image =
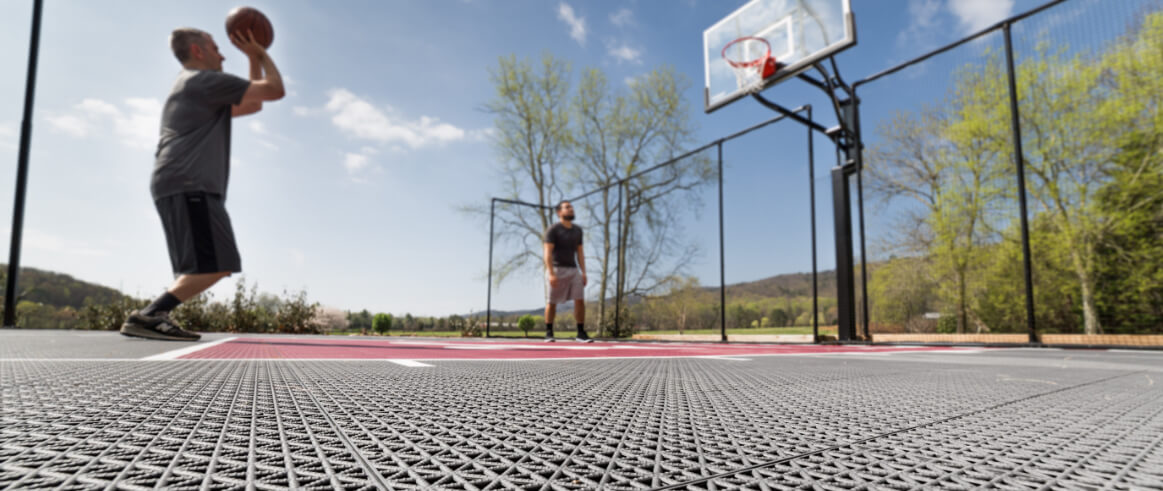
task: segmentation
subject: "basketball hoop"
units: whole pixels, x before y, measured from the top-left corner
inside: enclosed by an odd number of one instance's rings
[[[763,88],[763,81],[775,73],[776,61],[771,55],[771,50],[769,42],[763,38],[755,36],[744,36],[736,39],[724,46],[721,53],[722,57],[732,69],[736,77],[738,89],[749,93],[757,92]],[[762,53],[762,56],[754,57],[751,53]]]

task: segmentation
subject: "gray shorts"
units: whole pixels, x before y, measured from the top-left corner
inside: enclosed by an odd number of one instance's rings
[[[558,279],[556,287],[551,286],[547,273],[545,282],[546,288],[547,303],[556,305],[574,300],[584,300],[584,286],[581,272],[579,268],[573,267],[561,267],[553,266]]]
[[[231,224],[221,196],[207,193],[183,193],[158,199],[155,204],[163,225],[173,270],[176,275],[227,272],[241,272],[240,258]]]

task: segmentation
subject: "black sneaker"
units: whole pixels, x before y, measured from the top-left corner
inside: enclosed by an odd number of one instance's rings
[[[575,339],[580,342],[585,343],[592,343],[593,341],[587,334],[585,331],[579,331],[577,336]]]
[[[547,331],[546,336],[545,334],[544,342],[551,343],[556,341],[556,340],[552,331]]]
[[[168,312],[159,313],[158,315],[150,316],[143,315],[139,312],[133,312],[121,327],[120,333],[126,336],[159,340],[180,341],[196,341],[200,339],[200,335],[183,329],[170,319]]]

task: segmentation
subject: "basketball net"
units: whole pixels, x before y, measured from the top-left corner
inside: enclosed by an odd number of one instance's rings
[[[745,36],[730,42],[722,50],[722,57],[732,69],[737,81],[737,88],[741,91],[748,93],[754,93],[762,90],[767,68],[771,55],[770,45],[767,40],[760,37],[750,36]],[[770,63],[774,68],[774,59]]]

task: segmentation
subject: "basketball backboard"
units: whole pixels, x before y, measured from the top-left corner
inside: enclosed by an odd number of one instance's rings
[[[704,31],[705,89],[705,111],[709,113],[753,92],[764,89],[805,71],[818,62],[857,43],[849,0],[751,0]],[[762,61],[768,50],[776,63],[774,73],[768,67],[765,78]],[[753,65],[748,63],[756,60],[761,61]]]

